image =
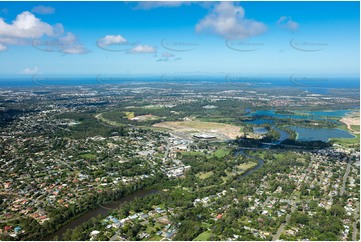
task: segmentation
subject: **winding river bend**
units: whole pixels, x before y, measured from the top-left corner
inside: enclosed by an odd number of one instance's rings
[[[108,215],[112,210],[117,209],[122,205],[129,202],[133,201],[136,197],[144,197],[148,195],[155,194],[161,192],[158,190],[140,190],[132,194],[122,198],[114,202],[104,205],[100,205],[100,206],[81,215],[74,220],[66,224],[55,232],[43,238],[43,241],[47,241],[52,240],[57,235],[60,241],[63,234],[69,229],[73,229],[78,226],[87,221],[99,215],[104,216]],[[234,152],[234,156],[242,155],[251,158],[258,159],[258,164],[254,167],[243,174],[240,178],[247,176],[251,174],[262,167],[265,161],[259,158],[247,155],[242,148]]]
[[[132,194],[126,196],[118,200],[108,204],[100,206],[83,214],[72,221],[66,224],[58,230],[42,239],[43,241],[47,241],[52,240],[57,235],[60,241],[62,236],[66,231],[68,229],[73,229],[77,226],[99,215],[104,216],[108,215],[111,211],[118,208],[122,205],[129,202],[133,201],[135,198],[144,197],[151,194],[155,194],[161,192],[158,190],[147,190],[143,189],[145,190],[140,190]]]
[[[250,175],[263,166],[264,162],[264,160],[260,159],[260,158],[248,155],[244,152],[244,149],[241,149],[237,150],[234,154],[234,156],[243,155],[250,158],[256,159],[258,162],[258,164],[254,167],[246,172],[247,173],[242,174],[240,178],[239,179],[241,179],[243,177]]]

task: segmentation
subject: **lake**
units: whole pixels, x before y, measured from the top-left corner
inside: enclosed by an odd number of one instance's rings
[[[254,117],[259,117],[266,116],[274,118],[282,118],[303,119],[320,120],[325,119],[328,117],[337,118],[341,118],[346,115],[352,112],[352,110],[344,109],[343,110],[315,111],[298,111],[294,114],[286,114],[278,113],[273,110],[259,110],[252,112],[247,113],[245,116]],[[265,119],[257,119],[253,121],[245,121],[249,123],[257,124],[260,122],[265,123],[269,123],[269,120]],[[261,121],[256,121],[258,120],[263,120]]]
[[[274,123],[274,120],[270,119],[257,119],[253,120],[247,121],[242,121],[247,124],[252,124],[259,125],[269,123],[269,124]]]
[[[289,134],[285,131],[280,129],[273,126],[273,130],[274,129],[278,132],[280,133],[280,137],[278,141],[279,143],[289,138]]]
[[[295,126],[288,126],[297,133],[297,140],[302,141],[317,141],[317,140],[326,142],[331,138],[354,138],[355,136],[343,130],[335,128],[307,128]]]

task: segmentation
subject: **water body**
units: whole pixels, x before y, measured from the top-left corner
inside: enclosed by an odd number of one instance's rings
[[[247,113],[245,116],[255,117],[260,116],[267,116],[272,118],[291,119],[320,120],[328,118],[326,117],[340,118],[352,112],[352,110],[345,109],[347,110],[341,110],[319,111],[300,111],[304,114],[285,114],[277,113],[273,110],[258,110],[254,112],[250,113]],[[269,121],[271,120],[263,119],[257,119],[253,121],[245,121],[250,123],[265,122]]]
[[[55,236],[58,236],[60,241],[62,236],[66,231],[68,229],[73,229],[77,226],[80,225],[85,222],[89,221],[90,219],[99,215],[103,216],[103,217],[109,214],[112,210],[117,209],[122,205],[129,202],[133,201],[135,198],[139,197],[143,197],[151,194],[155,194],[161,192],[157,190],[140,190],[132,194],[122,198],[116,201],[99,207],[89,211],[85,213],[79,217],[65,225],[60,229],[54,233],[44,238],[43,237],[43,241],[48,241],[52,240]]]
[[[261,134],[265,134],[269,131],[264,127],[253,127],[253,132],[256,134],[263,135]]]
[[[280,133],[280,137],[278,141],[278,143],[279,143],[289,138],[289,134],[285,131],[280,129],[273,126],[273,129]]]
[[[186,83],[197,84],[205,84],[212,83],[224,85],[229,85],[230,83],[235,87],[239,86],[243,88],[245,84],[250,83],[252,87],[263,88],[278,87],[297,88],[304,91],[308,91],[314,93],[327,94],[330,88],[343,88],[360,89],[359,77],[342,77],[328,78],[323,81],[318,81],[310,83],[300,83],[296,76],[297,82],[290,80],[290,76],[261,76],[257,77],[238,75],[195,74],[190,75],[184,74],[156,75],[143,75],[139,74],[133,75],[123,73],[125,74],[110,76],[105,74],[81,76],[77,75],[72,76],[68,75],[51,75],[47,76],[42,74],[20,78],[15,76],[4,76],[0,77],[0,87],[22,87],[47,86],[71,86],[105,84],[113,85],[122,84],[127,84],[137,82],[155,82],[168,84],[173,83],[182,84]]]
[[[258,163],[256,166],[249,170],[245,173],[241,175],[240,180],[243,177],[250,175],[263,166],[264,162],[265,161],[257,157],[247,155],[244,151],[243,149],[240,149],[238,150],[234,153],[234,156],[243,155],[247,157],[257,159]]]
[[[252,124],[259,125],[266,124],[266,123],[270,124],[274,123],[274,120],[268,119],[254,119],[256,120],[244,121],[244,123],[248,124]]]
[[[288,126],[297,133],[297,140],[302,141],[322,141],[326,142],[331,138],[354,138],[355,136],[343,130],[334,128],[307,128],[295,126]]]
[[[305,111],[309,114],[315,116],[333,117],[338,118],[345,116],[348,114],[349,114],[353,111],[349,110],[330,110],[328,111]]]
[[[276,128],[273,124],[272,128],[278,132],[280,133],[280,137],[276,143],[278,144],[283,141],[289,138],[289,134],[285,131],[278,128]],[[253,132],[256,134],[266,134],[268,132],[267,128],[263,127],[253,127]]]
[[[259,119],[256,117],[284,118],[294,119],[313,120],[325,120],[332,121],[328,118],[341,118],[353,111],[349,109],[343,109],[341,110],[334,110],[312,111],[303,111],[299,113],[293,114],[287,114],[277,113],[273,110],[258,110],[247,114],[244,116],[254,117],[257,119],[250,121],[246,121],[243,123],[258,125],[266,123],[272,124],[275,120],[264,118]],[[298,135],[297,140],[302,141],[316,141],[318,140],[326,142],[331,138],[351,138],[356,137],[346,131],[340,129],[332,128],[305,128],[294,126],[290,126]],[[280,138],[277,143],[279,143],[290,137],[288,133],[273,126],[274,129],[280,133]]]

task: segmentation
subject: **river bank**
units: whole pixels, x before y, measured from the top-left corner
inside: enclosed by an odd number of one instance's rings
[[[48,241],[53,240],[56,235],[60,241],[62,236],[68,229],[73,229],[77,226],[99,215],[103,216],[103,217],[107,215],[113,210],[117,209],[122,205],[129,202],[133,201],[135,198],[139,197],[143,197],[148,195],[155,194],[161,192],[158,190],[148,190],[144,189],[136,192],[132,194],[126,196],[116,201],[102,205],[100,205],[96,208],[86,212],[63,226],[60,229],[53,233],[47,236],[42,239],[44,241]]]

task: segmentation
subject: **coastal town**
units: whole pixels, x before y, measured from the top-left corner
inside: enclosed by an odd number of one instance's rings
[[[91,1],[58,0],[54,1],[5,1],[0,6],[0,76],[0,241],[360,241],[360,172],[360,3],[356,1]]]
[[[257,240],[292,240],[298,238],[304,240],[313,239],[313,237],[306,237],[306,233],[310,226],[302,219],[315,217],[321,211],[328,211],[332,214],[340,213],[343,219],[331,221],[341,228],[340,232],[336,238],[344,241],[356,239],[359,234],[358,226],[359,192],[359,153],[351,149],[337,148],[308,154],[311,160],[307,161],[302,158],[297,158],[293,167],[289,167],[289,173],[275,173],[266,175],[260,179],[260,183],[254,194],[242,197],[249,205],[243,213],[247,219],[241,222],[241,229],[247,231]],[[136,238],[140,240],[152,238],[158,240],[170,240],[176,235],[177,221],[175,212],[180,208],[174,207],[168,207],[161,204],[149,210],[144,210],[137,213],[133,211],[128,217],[119,217],[109,216],[104,220],[104,226],[101,231],[95,230],[89,234],[90,241],[98,238],[114,240],[116,235],[124,240],[129,238],[126,233],[122,233],[124,226],[132,226],[141,225]],[[233,207],[237,207],[240,202],[235,188],[230,188],[213,195],[196,199],[192,202],[195,207],[200,206],[206,208],[209,214],[203,223],[211,225],[218,220],[226,219]],[[239,240],[243,237],[239,230],[234,232],[230,237],[221,237],[222,240]],[[200,239],[210,237],[202,237],[213,233],[209,225],[201,234]],[[220,202],[231,198],[233,198],[232,202],[220,208]],[[305,153],[295,152],[294,156],[303,157]],[[339,200],[341,196],[344,201],[341,206]],[[347,193],[347,198],[342,196]]]
[[[273,150],[275,143],[262,141],[266,148],[251,148],[235,158],[231,151],[237,149],[237,145],[229,141],[243,138],[257,142],[268,137],[269,126],[236,125],[218,122],[213,117],[223,108],[233,109],[233,105],[240,105],[239,110],[246,106],[264,107],[265,103],[273,107],[282,107],[296,103],[300,106],[335,105],[355,105],[359,100],[350,94],[331,99],[326,95],[315,95],[304,93],[297,96],[265,96],[249,91],[227,91],[215,93],[209,90],[202,92],[175,90],[171,91],[182,95],[176,98],[169,96],[169,90],[160,88],[159,92],[153,92],[153,87],[135,88],[104,88],[100,90],[88,87],[76,89],[55,90],[50,88],[43,92],[31,89],[2,91],[0,97],[4,104],[1,108],[7,114],[2,116],[3,127],[0,134],[1,152],[1,190],[0,237],[18,239],[33,235],[34,226],[46,227],[57,221],[62,224],[71,217],[120,198],[136,190],[163,184],[163,189],[155,195],[150,195],[152,207],[132,209],[133,202],[129,202],[129,209],[124,213],[112,208],[109,215],[99,219],[96,228],[89,227],[80,239],[89,240],[155,240],[190,239],[181,236],[183,229],[180,217],[184,217],[185,202],[193,209],[199,209],[199,228],[192,239],[203,240],[215,239],[226,240],[267,240],[320,239],[322,235],[309,234],[312,217],[338,215],[337,228],[331,228],[335,240],[354,240],[359,238],[359,201],[360,161],[359,144],[336,139],[329,148],[317,150]],[[236,215],[237,226],[232,224],[225,234],[214,228],[229,221],[241,204],[243,209]],[[247,175],[247,183],[252,184],[252,191],[244,192],[235,181],[242,179],[242,175]],[[200,168],[222,160],[227,167],[219,171]],[[334,117],[329,124],[320,118],[312,122],[328,127],[338,120]],[[165,196],[172,200],[183,193],[184,203],[167,202]],[[355,135],[359,135],[355,121],[347,126]],[[285,158],[288,164],[278,172],[270,169],[283,163]],[[66,239],[79,239],[72,231],[61,236]],[[196,112],[206,115],[210,121],[197,117]],[[34,222],[31,228],[27,226],[29,219]],[[245,109],[235,115],[248,114]],[[255,174],[247,174],[255,168]],[[67,213],[62,218],[58,213]],[[259,166],[259,158],[264,164]],[[193,105],[198,111],[190,109]]]

